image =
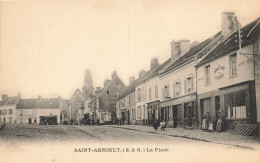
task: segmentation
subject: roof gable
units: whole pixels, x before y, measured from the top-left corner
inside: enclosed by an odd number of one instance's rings
[[[213,59],[217,59],[215,58],[218,57],[225,56],[226,54],[239,49],[238,40],[238,32],[236,32],[231,35],[231,36],[221,43],[211,52],[202,60],[200,62],[197,66],[199,66]],[[244,47],[254,42],[260,35],[260,16],[259,18],[252,22],[242,28],[241,27],[242,34],[241,32],[242,37],[242,41],[241,46]]]

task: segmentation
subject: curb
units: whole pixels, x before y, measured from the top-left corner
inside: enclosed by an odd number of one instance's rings
[[[255,150],[256,149],[250,146],[247,146],[235,144],[230,144],[226,143],[216,142],[204,139],[197,138],[193,137],[180,135],[164,134],[160,134],[159,132],[147,131],[140,130],[136,129],[121,127],[111,126],[109,126],[107,127],[116,128],[128,130],[143,132],[148,133],[162,135],[166,136],[175,137],[181,138],[194,140],[198,141],[207,142],[211,143],[224,145],[231,146],[239,148],[251,150]]]

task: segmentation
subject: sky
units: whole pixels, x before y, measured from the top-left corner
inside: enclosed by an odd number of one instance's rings
[[[200,0],[166,0],[162,1],[156,0],[98,0],[56,1],[47,0],[43,1],[3,1],[0,4],[0,94],[7,94],[14,97],[19,91],[23,98],[37,98],[38,94],[44,98],[61,96],[68,100],[77,88],[82,89],[85,69],[91,69],[94,87],[103,86],[104,79],[111,79],[112,72],[115,71],[127,86],[130,75],[138,78],[138,72],[142,69],[149,70],[150,58],[157,57],[160,64],[170,57],[170,44],[171,40],[189,39],[191,43],[195,41],[201,42],[221,30],[221,12],[226,11],[234,11],[242,27],[260,16],[259,0],[220,0],[216,1]]]

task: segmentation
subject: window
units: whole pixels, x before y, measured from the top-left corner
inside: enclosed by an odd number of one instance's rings
[[[206,85],[210,84],[210,65],[207,65],[205,68],[205,83]]]
[[[23,118],[20,118],[20,123],[23,123]]]
[[[169,85],[165,85],[163,88],[163,98],[165,99],[169,98]]]
[[[152,91],[150,86],[149,91],[149,99],[152,99]]]
[[[181,94],[181,83],[179,81],[175,83],[174,86],[174,97],[179,97]]]
[[[155,85],[155,98],[158,98],[158,85]]]
[[[23,110],[20,110],[20,114],[18,115],[23,116]]]
[[[7,114],[7,110],[5,108],[3,111],[3,115],[6,115]]]
[[[111,91],[107,90],[107,94],[110,94],[110,92]]]
[[[192,77],[188,77],[187,79],[186,77],[186,84],[185,82],[186,86],[185,84],[186,88],[187,89],[185,89],[187,94],[191,93],[193,90],[193,78]]]
[[[142,115],[142,112],[141,107],[140,105],[137,109],[137,119],[141,119]]]
[[[138,88],[137,93],[137,101],[140,102],[141,100],[141,95],[140,94],[141,92],[140,88]]]
[[[0,115],[2,115],[2,110],[0,110]]]
[[[242,118],[246,118],[246,104],[245,100],[246,96],[245,91],[240,91],[231,93],[225,95],[225,103],[227,114],[227,119],[233,119]]]
[[[236,76],[237,74],[236,59],[237,61],[236,57],[237,59],[237,54],[236,53],[234,54],[229,56],[230,70],[230,77]]]
[[[2,119],[0,117],[0,122],[2,122]]]
[[[9,109],[9,114],[11,115],[13,113],[12,109]]]

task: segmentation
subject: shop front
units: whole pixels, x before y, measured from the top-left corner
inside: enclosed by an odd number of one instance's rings
[[[165,101],[160,103],[160,120],[164,120],[167,122],[167,126],[172,127],[181,127],[196,128],[197,126],[197,120],[196,97],[196,93],[189,95],[171,99],[172,100]]]
[[[255,85],[253,81],[249,82],[246,82],[227,87],[223,88],[220,88],[221,95],[220,106],[222,108],[224,108],[224,114],[226,118],[226,125],[227,129],[233,129],[239,124],[244,123],[248,123],[255,124],[256,122],[256,106],[255,89]]]
[[[243,123],[256,123],[256,106],[255,95],[254,90],[255,90],[253,81],[248,81],[250,82],[245,82],[233,85],[226,87],[219,88],[218,90],[213,91],[198,95],[198,103],[199,113],[198,111],[199,122],[202,122],[203,116],[208,113],[209,117],[208,116],[209,122],[213,122],[214,130],[218,119],[219,112],[224,118],[225,123],[223,127],[226,129],[231,130],[235,128],[238,124]]]
[[[147,104],[148,108],[148,124],[151,125],[153,124],[155,120],[158,120],[159,116],[158,117],[159,111],[159,107],[160,101],[158,100]]]

